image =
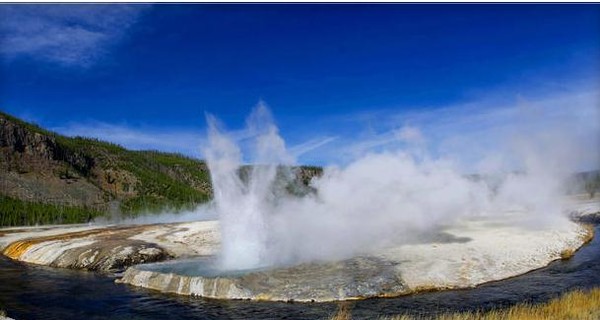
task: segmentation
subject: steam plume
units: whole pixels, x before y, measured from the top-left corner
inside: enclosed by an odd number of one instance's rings
[[[222,232],[222,267],[228,269],[244,269],[276,265],[284,265],[307,261],[338,259],[370,251],[384,246],[402,243],[421,233],[470,217],[513,214],[521,215],[525,221],[538,221],[558,226],[566,219],[561,212],[562,182],[569,171],[564,165],[573,151],[559,146],[566,145],[553,137],[532,135],[522,138],[512,148],[511,159],[519,170],[515,172],[506,171],[504,167],[488,166],[485,177],[462,174],[453,162],[443,158],[435,158],[418,148],[418,152],[406,151],[387,151],[366,154],[343,167],[326,167],[322,176],[312,180],[311,185],[316,192],[300,197],[285,192],[286,183],[294,177],[291,167],[296,161],[286,149],[285,143],[266,106],[260,103],[247,119],[247,130],[252,133],[254,147],[249,159],[251,166],[246,177],[240,171],[243,155],[235,140],[219,127],[217,120],[208,114],[208,144],[204,152],[211,174],[215,197],[215,207],[220,217]],[[417,127],[407,127],[398,131],[398,139],[425,141]]]

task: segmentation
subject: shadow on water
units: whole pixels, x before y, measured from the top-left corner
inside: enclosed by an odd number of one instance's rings
[[[148,290],[115,284],[113,278],[88,272],[56,269],[14,262],[2,256],[0,260],[0,309],[5,309],[10,317],[17,319],[163,319],[167,318],[186,319],[324,319],[335,313],[338,306],[334,303],[287,303],[236,301],[221,301],[156,293]],[[371,299],[349,303],[354,319],[373,318],[380,315],[393,314],[433,315],[444,312],[494,308],[508,306],[521,302],[542,302],[574,289],[600,286],[600,237],[595,237],[592,242],[581,249],[569,260],[555,262],[545,268],[513,278],[483,285],[473,289],[423,293],[391,299]],[[596,226],[596,234],[600,234],[600,227]]]

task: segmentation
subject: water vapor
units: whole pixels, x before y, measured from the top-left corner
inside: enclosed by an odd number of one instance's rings
[[[417,127],[400,128],[395,134],[395,138],[408,143],[406,149],[365,153],[343,167],[325,167],[323,175],[312,179],[310,186],[313,191],[301,196],[286,191],[286,187],[295,176],[292,167],[296,162],[281,136],[267,107],[261,102],[248,118],[246,131],[251,131],[254,148],[248,157],[251,166],[241,171],[244,156],[239,145],[219,124],[215,117],[207,115],[209,144],[203,151],[209,167],[215,194],[214,207],[220,217],[222,236],[221,266],[226,269],[243,269],[345,258],[387,246],[401,244],[443,226],[474,217],[518,215],[531,227],[549,224],[558,227],[567,220],[561,209],[565,178],[571,172],[569,163],[579,150],[567,134],[528,134],[524,136],[512,135],[506,138],[510,158],[504,159],[493,155],[481,160],[487,164],[482,174],[473,175],[460,171],[451,157],[435,157],[428,153],[425,144],[427,140]]]

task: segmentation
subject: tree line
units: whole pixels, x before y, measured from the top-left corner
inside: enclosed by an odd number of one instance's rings
[[[90,208],[42,203],[36,202],[31,202],[0,195],[0,226],[6,227],[11,226],[28,226],[48,224],[60,224],[83,223],[89,222],[94,218],[104,213]]]

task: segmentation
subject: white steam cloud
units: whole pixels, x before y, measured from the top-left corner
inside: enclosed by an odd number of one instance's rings
[[[521,215],[531,226],[549,223],[558,228],[566,218],[561,207],[566,176],[572,172],[578,151],[576,143],[560,132],[506,136],[513,170],[507,170],[506,161],[495,154],[481,160],[486,164],[485,177],[462,174],[449,158],[432,157],[423,146],[427,140],[417,127],[406,127],[396,131],[396,138],[409,143],[406,149],[365,154],[343,167],[326,167],[322,176],[312,180],[311,186],[315,191],[301,197],[284,192],[286,183],[294,177],[291,167],[295,161],[285,144],[266,106],[261,102],[248,118],[247,126],[255,146],[249,157],[251,165],[246,175],[240,173],[243,157],[242,150],[231,135],[221,129],[216,119],[208,114],[208,144],[204,151],[213,182],[215,209],[220,217],[222,232],[222,267],[228,269],[243,269],[349,257],[385,246],[409,241],[418,235],[465,218],[494,215]]]

